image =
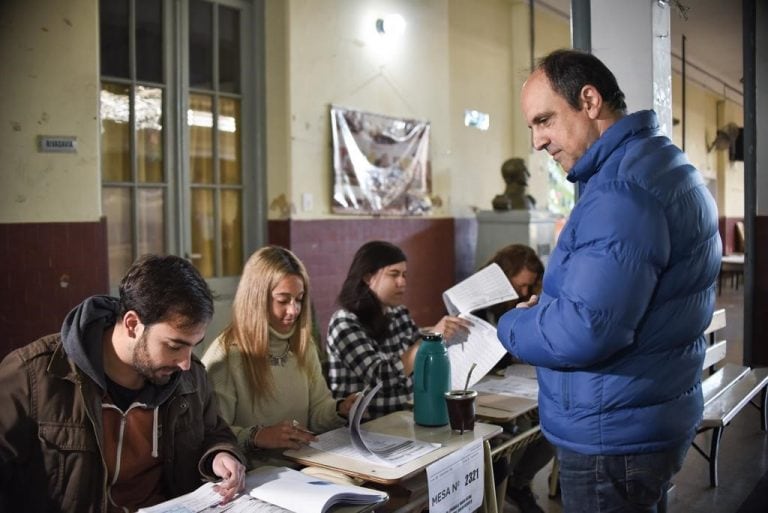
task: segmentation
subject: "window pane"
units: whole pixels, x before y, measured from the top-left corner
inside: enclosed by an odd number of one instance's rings
[[[163,59],[162,8],[162,2],[157,0],[136,0],[135,6],[136,24],[136,48],[135,52],[136,58],[136,72],[138,80],[149,81],[163,83]]]
[[[128,35],[129,9],[127,0],[103,0],[99,1],[101,75],[130,79],[129,68],[129,39]]]
[[[137,192],[137,212],[138,230],[137,239],[139,255],[150,253],[165,254],[165,211],[164,207],[165,197],[163,188],[139,188]]]
[[[142,86],[137,86],[135,102],[136,129],[137,133],[136,144],[137,177],[139,182],[149,182],[156,183],[164,181],[163,158],[163,103],[163,90],[159,88],[153,88]]]
[[[130,161],[130,131],[129,118],[130,114],[129,101],[130,88],[126,85],[103,82],[100,94],[101,142],[101,157],[102,177],[105,182],[128,182],[132,180]]]
[[[190,142],[190,166],[192,183],[201,183],[210,184],[214,182],[213,167],[213,102],[212,97],[203,95],[190,94],[189,100],[190,104],[187,117],[187,122],[189,126]]]
[[[212,277],[215,273],[215,230],[214,207],[214,191],[210,189],[201,189],[197,188],[192,190],[192,209],[191,214],[192,248],[193,253],[191,257],[193,262],[204,278]]]
[[[228,276],[240,275],[243,261],[242,224],[242,215],[241,190],[221,190],[221,214],[222,258],[223,275]]]
[[[218,133],[219,137],[218,143],[220,180],[222,184],[241,184],[241,137],[240,100],[225,98],[220,98],[219,103]]]
[[[106,215],[107,227],[109,274],[109,281],[111,286],[117,286],[123,275],[130,266],[133,260],[131,210],[131,189],[122,187],[104,187],[102,193],[104,214]]]
[[[190,86],[194,88],[213,89],[213,42],[212,19],[212,4],[199,0],[191,0],[189,4],[189,39],[189,68]]]
[[[218,10],[219,30],[219,91],[240,93],[240,50],[239,11],[228,7],[219,6]]]

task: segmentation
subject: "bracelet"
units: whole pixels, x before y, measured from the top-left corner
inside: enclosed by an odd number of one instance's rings
[[[345,417],[341,414],[340,410],[340,407],[342,403],[343,403],[345,399],[338,399],[336,402],[336,408],[335,408],[337,416]]]
[[[263,430],[264,426],[262,425],[256,425],[251,427],[249,431],[248,438],[246,445],[247,449],[251,451],[257,451],[260,449],[256,444],[256,439],[260,432]]]

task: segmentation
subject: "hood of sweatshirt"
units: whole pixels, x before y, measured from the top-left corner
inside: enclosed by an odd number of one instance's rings
[[[82,372],[88,376],[105,391],[107,390],[103,361],[103,336],[105,332],[115,325],[119,310],[119,300],[109,296],[92,296],[84,301],[70,312],[65,319],[61,331],[63,347],[68,356]],[[165,385],[156,385],[148,381],[137,400],[143,403],[147,407],[153,407],[161,404],[170,396],[177,385],[181,376],[181,371],[173,374],[170,380]]]

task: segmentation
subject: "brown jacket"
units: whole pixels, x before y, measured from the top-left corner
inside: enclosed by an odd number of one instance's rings
[[[45,337],[8,355],[0,364],[0,510],[34,512],[105,512],[107,508],[107,475],[103,450],[101,388],[69,359],[62,348],[59,334]],[[159,455],[163,463],[163,482],[168,499],[188,492],[199,486],[204,478],[214,480],[211,465],[213,455],[224,449],[244,461],[232,432],[218,414],[218,408],[201,362],[193,357],[191,369],[182,373],[174,392],[159,406]]]

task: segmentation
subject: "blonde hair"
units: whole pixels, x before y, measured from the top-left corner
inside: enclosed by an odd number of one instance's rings
[[[305,367],[307,351],[312,347],[312,325],[308,275],[302,262],[289,250],[275,246],[267,246],[255,252],[246,263],[232,304],[232,320],[222,334],[222,342],[228,354],[232,347],[236,347],[243,354],[243,369],[251,389],[253,400],[274,397],[274,386],[269,360],[269,317],[273,290],[284,277],[291,275],[300,276],[304,286],[304,293],[301,310],[296,322],[296,327],[289,341],[290,349],[296,357],[301,368]]]

